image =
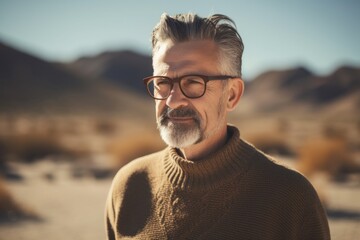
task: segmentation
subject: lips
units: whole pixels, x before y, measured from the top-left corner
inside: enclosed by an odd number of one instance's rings
[[[169,120],[173,122],[187,122],[195,120],[191,117],[168,117]]]

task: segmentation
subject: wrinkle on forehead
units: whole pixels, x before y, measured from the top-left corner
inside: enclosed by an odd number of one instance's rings
[[[213,64],[218,62],[216,51],[217,53],[218,49],[216,44],[210,41],[203,40],[201,41],[192,41],[180,43],[175,44],[169,40],[160,43],[158,50],[153,56],[153,63],[154,75],[163,75],[168,74],[173,75],[189,73],[205,73],[209,72],[209,65],[212,71],[218,68]]]
[[[185,60],[187,61],[171,62],[159,62],[155,63],[154,61],[154,72],[156,68],[156,75],[165,75],[169,73],[175,73],[179,70],[187,68],[189,68],[194,65],[194,61],[190,60]],[[155,75],[155,72],[154,73]]]

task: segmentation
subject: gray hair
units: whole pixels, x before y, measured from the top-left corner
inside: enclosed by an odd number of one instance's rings
[[[244,46],[241,38],[236,29],[235,23],[228,17],[224,15],[218,14],[213,15],[207,18],[202,18],[195,14],[190,13],[188,14],[178,14],[172,17],[164,13],[161,17],[159,22],[154,29],[152,33],[152,40],[153,56],[159,49],[158,43],[168,39],[170,39],[175,43],[183,42],[193,40],[212,40],[217,44],[220,50],[219,53],[219,62],[221,74],[241,77],[242,53],[243,55]]]

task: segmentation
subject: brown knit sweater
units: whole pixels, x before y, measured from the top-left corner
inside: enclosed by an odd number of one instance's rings
[[[212,239],[294,239],[311,240],[330,239],[328,223],[324,210],[312,185],[300,174],[276,163],[269,157],[239,138],[239,131],[234,127],[229,126],[228,130],[231,136],[226,145],[220,150],[206,159],[195,162],[186,160],[179,156],[174,148],[167,148],[160,152],[137,159],[120,169],[113,182],[106,205],[106,227],[108,239]]]

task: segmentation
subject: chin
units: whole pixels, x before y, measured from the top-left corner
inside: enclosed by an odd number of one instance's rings
[[[201,133],[199,129],[194,129],[185,131],[180,131],[174,128],[171,128],[162,126],[159,128],[161,137],[166,144],[171,147],[178,148],[185,148],[196,144],[200,142],[202,138]]]

